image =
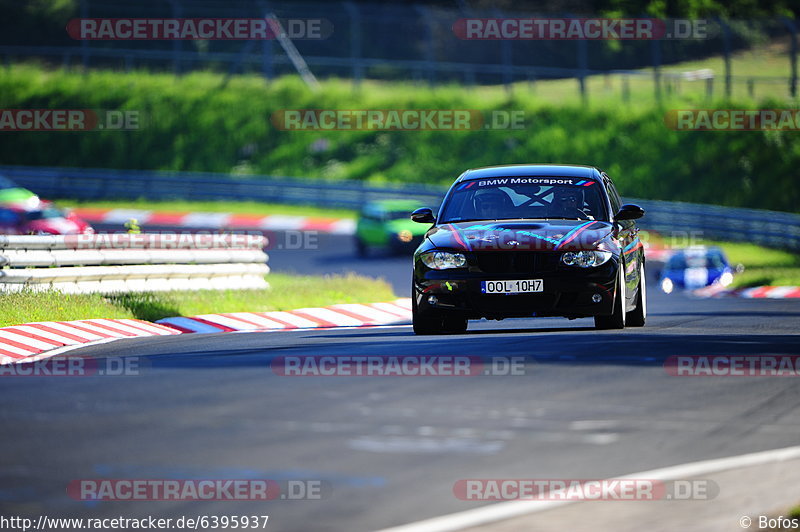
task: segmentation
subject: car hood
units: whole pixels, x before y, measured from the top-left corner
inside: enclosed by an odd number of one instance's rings
[[[47,233],[59,235],[81,234],[82,228],[75,222],[66,218],[58,217],[60,218],[52,218],[30,221],[27,225],[28,232],[41,233]]]
[[[548,251],[565,250],[596,249],[597,245],[611,235],[613,228],[611,223],[600,221],[572,220],[502,220],[498,221],[476,221],[442,224],[431,229],[427,236],[432,246],[438,248],[461,249],[468,251],[496,249],[528,249]]]

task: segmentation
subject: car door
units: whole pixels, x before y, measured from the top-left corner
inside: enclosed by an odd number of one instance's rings
[[[382,220],[382,211],[375,206],[370,205],[365,207],[362,213],[359,235],[368,245],[379,246],[385,244],[385,231],[384,224]]]
[[[621,249],[625,267],[626,293],[629,307],[635,299],[641,270],[641,247],[638,234],[639,229],[634,219],[615,222],[615,227],[617,242]],[[610,177],[604,174],[604,182],[612,210],[612,215],[619,211],[622,201]]]
[[[12,209],[0,208],[0,234],[16,235],[21,234],[22,222],[20,214]]]

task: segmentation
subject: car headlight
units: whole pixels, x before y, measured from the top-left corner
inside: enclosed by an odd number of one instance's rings
[[[459,268],[464,268],[467,264],[466,257],[461,253],[455,253],[438,251],[425,253],[420,256],[421,261],[429,268],[437,270]]]
[[[598,266],[604,264],[612,257],[612,253],[607,251],[580,251],[576,252],[564,252],[561,257],[561,262],[568,266],[576,266],[585,268]]]
[[[661,288],[664,293],[669,294],[673,291],[674,287],[673,282],[668,278],[664,278],[661,282]]]

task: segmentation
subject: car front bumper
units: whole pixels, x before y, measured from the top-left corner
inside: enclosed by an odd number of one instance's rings
[[[540,316],[587,317],[612,314],[617,278],[617,262],[613,259],[600,267],[584,270],[573,268],[560,269],[556,272],[519,274],[491,274],[462,270],[429,270],[419,267],[415,270],[413,294],[419,312],[446,312],[472,319],[482,318],[493,319]],[[517,280],[524,279],[542,279],[544,291],[535,293],[511,294],[485,294],[481,292],[482,281]],[[599,295],[599,301],[592,300],[594,295]]]

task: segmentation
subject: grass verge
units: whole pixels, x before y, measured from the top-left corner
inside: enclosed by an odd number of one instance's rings
[[[0,295],[0,327],[36,321],[60,321],[97,318],[136,318],[152,321],[166,317],[241,311],[260,312],[323,306],[341,303],[366,303],[392,300],[396,298],[389,284],[383,280],[370,278],[354,274],[317,276],[300,276],[275,273],[268,276],[271,287],[267,290],[183,291],[160,293],[141,293],[104,296],[97,294],[65,295],[55,291],[37,292],[25,292]]]
[[[98,201],[60,200],[56,202],[59,206],[69,208],[114,209],[137,209],[154,211],[179,212],[206,212],[261,215],[267,216],[275,214],[332,218],[356,218],[356,212],[348,209],[333,209],[302,205],[292,205],[265,203],[250,201],[239,202],[235,201],[156,201],[140,199],[138,200],[110,200]]]
[[[355,91],[351,81],[332,78],[321,81],[322,91],[311,92],[296,75],[268,81],[254,74],[232,76],[211,72],[191,72],[176,78],[173,74],[141,71],[90,70],[86,72],[44,68],[33,63],[9,64],[0,78],[0,109],[72,108],[122,110],[140,113],[140,128],[136,131],[94,131],[91,135],[39,132],[34,135],[10,135],[0,145],[0,158],[5,164],[232,173],[245,181],[257,175],[302,176],[328,182],[350,180],[376,184],[391,183],[447,184],[469,167],[530,162],[560,162],[599,165],[613,177],[623,196],[760,208],[796,212],[800,201],[800,190],[793,181],[800,162],[800,137],[794,131],[677,131],[668,126],[665,115],[670,109],[796,108],[797,100],[788,96],[788,83],[759,82],[752,98],[739,80],[750,74],[790,75],[785,43],[737,55],[733,64],[737,83],[730,100],[721,93],[720,59],[669,66],[675,72],[710,66],[716,70],[715,95],[706,102],[705,82],[671,82],[663,87],[661,100],[656,100],[651,75],[630,77],[630,102],[622,101],[621,76],[591,77],[587,104],[577,95],[575,79],[516,84],[511,92],[496,86],[467,88],[456,84],[428,87],[409,82],[365,82]],[[366,129],[325,129],[287,130],[279,118],[289,109],[410,109],[473,110],[498,127],[486,129],[478,122],[465,129],[398,130]],[[519,129],[503,129],[494,112],[515,114],[523,119]],[[131,185],[112,187],[103,194],[130,195]],[[170,190],[150,192],[168,197]]]

